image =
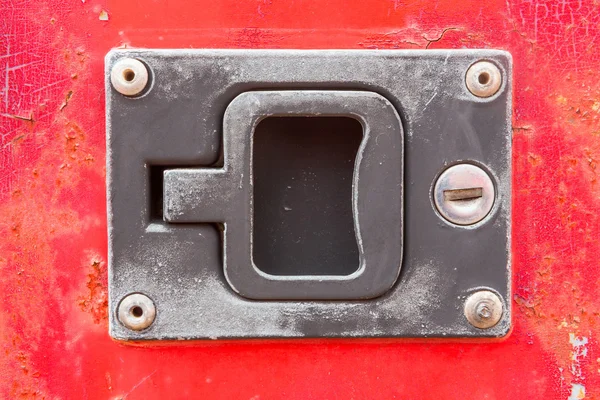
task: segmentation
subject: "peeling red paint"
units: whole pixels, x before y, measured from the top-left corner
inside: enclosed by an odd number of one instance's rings
[[[521,7],[522,38],[531,42],[531,48],[524,58],[527,68],[521,75],[522,89],[517,91],[516,118],[530,121],[529,129],[514,131],[515,157],[515,221],[514,236],[521,239],[515,245],[515,264],[519,266],[516,272],[515,298],[519,311],[516,318],[525,320],[529,330],[537,336],[546,350],[551,353],[561,374],[560,386],[568,389],[564,398],[571,394],[571,385],[580,384],[586,388],[586,398],[598,398],[600,385],[598,374],[598,347],[597,338],[600,308],[597,297],[600,268],[597,261],[599,253],[598,230],[600,206],[596,178],[596,160],[598,156],[598,114],[595,109],[600,87],[594,78],[600,53],[589,45],[599,33],[600,15],[595,4],[541,2],[534,7]],[[585,355],[576,358],[571,336],[586,341]]]
[[[348,3],[342,0],[294,2],[248,1],[155,2],[151,3],[43,0],[33,3],[22,0],[4,0],[0,10],[0,257],[0,398],[100,398],[304,398],[569,399],[574,384],[584,386],[586,399],[600,398],[599,317],[600,202],[597,165],[600,158],[600,84],[598,80],[600,21],[599,5],[592,1],[415,1],[387,1]],[[106,238],[104,146],[103,56],[110,48],[124,44],[142,47],[338,48],[437,48],[492,47],[510,50],[514,58],[514,330],[508,339],[498,342],[468,342],[373,340],[258,341],[127,347],[109,340],[106,327]],[[108,21],[98,20],[102,10],[108,11]]]

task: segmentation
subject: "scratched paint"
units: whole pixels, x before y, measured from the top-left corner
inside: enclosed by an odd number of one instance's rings
[[[600,82],[598,78],[600,18],[597,2],[573,0],[466,1],[368,1],[349,3],[343,0],[292,2],[264,1],[157,1],[150,4],[116,1],[0,0],[0,347],[0,398],[104,399],[197,398],[372,398],[375,392],[379,398],[490,399],[599,399],[598,298],[600,201],[597,170],[600,148]],[[162,347],[123,346],[108,339],[106,323],[106,261],[104,173],[103,56],[113,45],[154,47],[319,48],[435,48],[492,47],[510,50],[514,58],[514,325],[512,336],[501,342],[466,343],[437,341],[365,340],[334,340],[208,343]]]

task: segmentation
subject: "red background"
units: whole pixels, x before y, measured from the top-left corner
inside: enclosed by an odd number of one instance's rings
[[[330,399],[600,399],[599,288],[600,190],[596,160],[600,158],[600,49],[600,7],[597,0],[440,1],[378,0],[200,0],[196,1],[0,0],[0,397],[10,399],[149,399],[153,398]],[[513,198],[514,330],[504,341],[309,340],[210,342],[166,346],[127,346],[112,341],[107,334],[104,89],[103,56],[110,48],[120,46],[178,48],[497,48],[509,50],[514,58]]]

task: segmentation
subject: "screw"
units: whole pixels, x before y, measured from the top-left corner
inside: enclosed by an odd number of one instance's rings
[[[118,309],[118,319],[127,328],[135,331],[139,331],[148,328],[154,321],[156,314],[155,306],[152,300],[148,297],[139,293],[134,293],[124,297],[119,304]]]
[[[458,225],[472,225],[484,219],[492,209],[495,199],[495,190],[493,182],[489,175],[481,168],[471,164],[457,164],[447,169],[440,175],[435,184],[433,196],[435,205],[440,215],[448,221]]]
[[[469,91],[475,96],[485,98],[490,97],[497,93],[501,86],[502,82],[502,75],[500,69],[494,64],[488,61],[478,61],[470,66],[466,74],[466,85]]]
[[[491,317],[492,313],[488,305],[483,303],[482,303],[477,306],[477,316],[481,319],[488,319]]]
[[[134,96],[140,94],[145,88],[148,82],[148,71],[145,65],[138,60],[131,58],[124,58],[117,61],[112,68],[110,77],[113,87],[120,93],[127,96]]]
[[[473,293],[466,301],[464,308],[465,315],[470,324],[477,328],[484,329],[490,328],[496,325],[501,319],[503,311],[503,305],[498,295],[490,291],[484,290]]]

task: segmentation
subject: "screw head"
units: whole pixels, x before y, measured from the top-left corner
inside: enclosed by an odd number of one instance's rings
[[[119,321],[127,328],[135,331],[139,331],[148,328],[154,321],[156,314],[155,306],[152,300],[148,297],[139,293],[134,293],[123,298],[119,304],[117,313]]]
[[[498,295],[490,291],[483,290],[474,293],[466,300],[464,308],[465,315],[470,324],[477,328],[484,329],[490,328],[496,325],[501,319],[503,311],[503,305],[501,300]]]
[[[134,96],[140,94],[145,88],[148,82],[148,71],[145,65],[141,61],[131,58],[124,58],[117,61],[112,67],[110,77],[112,86],[120,93],[126,96]]]
[[[481,168],[471,164],[457,164],[446,169],[438,178],[435,184],[433,195],[435,205],[440,215],[448,221],[458,225],[472,225],[484,219],[492,209],[495,199],[495,191],[494,184],[488,173]]]
[[[497,93],[501,86],[502,82],[502,75],[500,69],[494,64],[488,61],[478,61],[470,66],[466,74],[466,85],[469,91],[475,96],[485,98],[490,97]]]

